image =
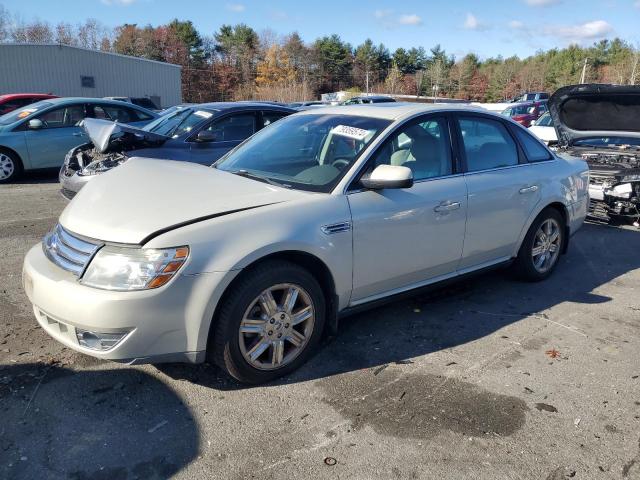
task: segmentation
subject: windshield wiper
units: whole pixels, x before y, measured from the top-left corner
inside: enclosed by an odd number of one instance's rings
[[[247,178],[253,179],[259,181],[260,181],[276,186],[287,188],[291,188],[290,185],[278,182],[268,177],[252,173],[246,170],[240,169],[241,170],[231,171],[230,173]]]

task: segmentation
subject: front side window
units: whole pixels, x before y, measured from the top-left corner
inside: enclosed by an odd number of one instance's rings
[[[255,133],[255,115],[252,113],[245,113],[241,114],[233,115],[215,121],[205,129],[214,133],[216,142],[225,141],[242,141],[249,137]]]
[[[320,114],[289,116],[258,132],[249,140],[233,150],[214,165],[218,169],[262,179],[307,191],[330,192],[376,136],[391,123],[387,120],[350,115]]]
[[[77,125],[77,123],[84,119],[85,115],[84,105],[72,105],[64,107],[50,110],[37,117],[37,118],[43,122],[43,128],[57,128],[72,127]]]
[[[155,133],[175,138],[179,137],[184,134],[189,133],[198,125],[213,117],[215,111],[187,108],[175,110],[160,117],[146,125],[143,129]]]
[[[459,118],[459,126],[461,131],[467,166],[467,171],[471,172],[497,168],[518,165],[518,151],[515,142],[502,122],[492,119],[471,117],[465,118]]]
[[[378,165],[389,165],[404,166],[412,169],[414,181],[444,176],[452,174],[452,165],[448,126],[445,117],[414,121],[405,126],[401,127],[399,131],[390,137],[377,151],[365,170],[364,175],[370,174]]]

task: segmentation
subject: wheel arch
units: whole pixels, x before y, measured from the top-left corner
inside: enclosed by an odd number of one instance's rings
[[[20,166],[23,170],[26,166],[24,161],[19,153],[15,150],[9,147],[2,145],[0,145],[0,152],[3,152],[8,153],[16,157],[16,159],[20,162]]]
[[[564,241],[561,252],[563,255],[567,251],[569,242],[570,230],[570,214],[566,205],[561,200],[555,200],[539,204],[537,208],[533,211],[522,230],[513,257],[517,256],[526,235],[533,223],[543,211],[550,208],[555,209],[562,217],[564,224]]]
[[[317,256],[303,250],[284,250],[270,253],[253,260],[241,269],[226,286],[222,292],[213,310],[207,330],[207,349],[212,343],[214,330],[213,326],[217,319],[222,305],[232,288],[249,272],[256,267],[266,262],[277,260],[293,263],[309,271],[320,284],[325,297],[327,318],[326,320],[325,333],[332,335],[336,334],[338,322],[338,301],[335,284],[335,280],[327,264]]]

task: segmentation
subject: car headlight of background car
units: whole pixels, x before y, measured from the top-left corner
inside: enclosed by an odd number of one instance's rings
[[[122,291],[143,290],[157,288],[167,283],[180,269],[187,259],[189,254],[189,248],[185,246],[163,249],[134,248],[106,246],[99,250],[89,264],[80,281],[85,285],[103,289]]]

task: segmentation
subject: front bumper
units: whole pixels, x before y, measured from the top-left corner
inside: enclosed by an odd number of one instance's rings
[[[126,292],[116,292],[88,287],[81,284],[75,275],[60,268],[47,259],[39,243],[31,249],[25,258],[23,269],[23,284],[28,297],[33,305],[35,316],[42,328],[58,341],[75,350],[99,358],[133,364],[143,363],[182,362],[198,363],[204,361],[208,331],[212,314],[212,293],[224,278],[224,274],[220,272],[197,275],[178,275],[166,285],[154,290]],[[76,337],[76,329],[96,332],[115,333],[126,332],[126,337],[108,351],[99,351],[81,346]]]

